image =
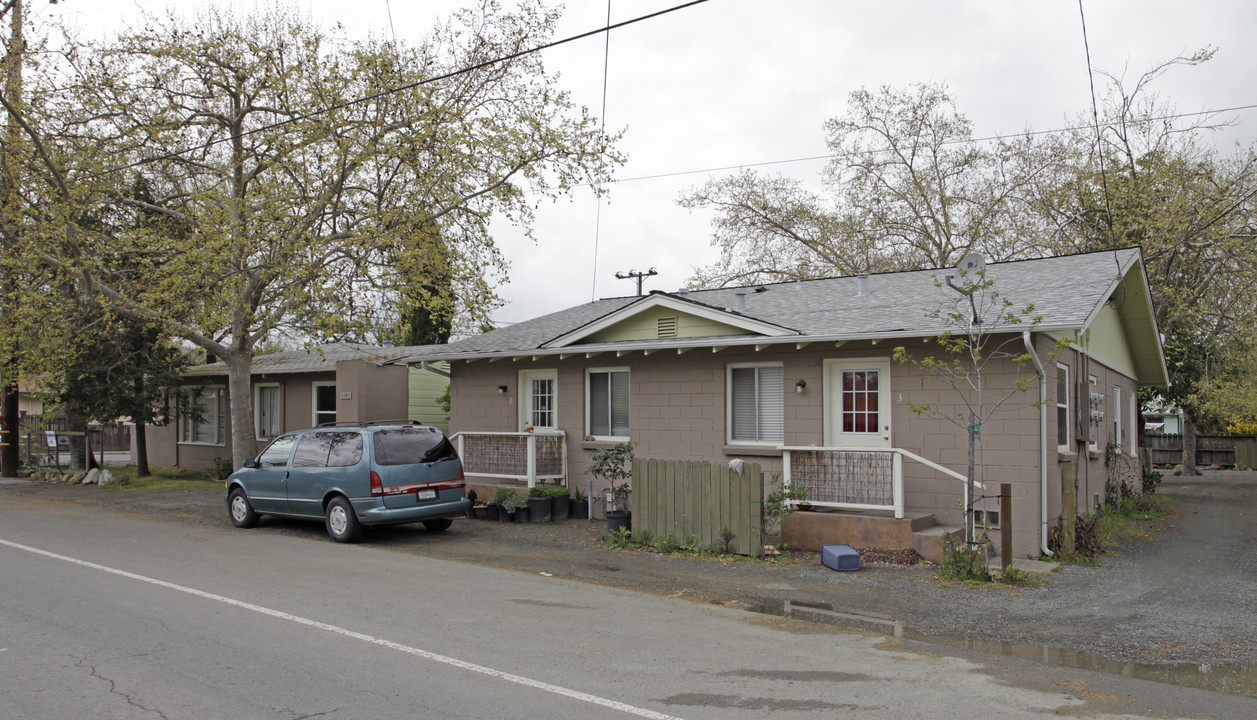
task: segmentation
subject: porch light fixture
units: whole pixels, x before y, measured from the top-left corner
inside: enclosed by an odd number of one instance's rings
[[[504,394],[508,391],[506,390],[508,389],[506,385],[501,385],[497,387],[499,394]]]
[[[802,393],[806,386],[806,381],[802,379],[798,379],[795,384],[796,392],[798,393]]]

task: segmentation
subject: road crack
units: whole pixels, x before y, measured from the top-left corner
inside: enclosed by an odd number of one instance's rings
[[[122,697],[131,706],[155,715],[164,720],[169,720],[163,712],[157,709],[148,707],[137,701],[128,693],[119,690],[115,681],[100,674],[95,665],[89,664],[87,658],[77,659],[76,666],[84,669],[88,669],[91,676],[109,685],[109,693]]]

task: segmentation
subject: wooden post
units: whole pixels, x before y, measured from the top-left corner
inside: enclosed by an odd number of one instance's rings
[[[1012,563],[1013,545],[1012,500],[1011,483],[1000,483],[1000,512],[1001,542],[1001,573],[1006,576],[1009,567]]]
[[[1065,461],[1060,464],[1062,495],[1062,527],[1061,550],[1066,556],[1073,555],[1075,547],[1076,495],[1074,465],[1073,461]]]

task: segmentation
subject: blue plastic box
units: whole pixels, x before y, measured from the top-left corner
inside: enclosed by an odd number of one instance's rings
[[[861,567],[861,556],[849,546],[844,544],[824,545],[821,550],[821,560],[824,565],[838,571],[858,571]]]

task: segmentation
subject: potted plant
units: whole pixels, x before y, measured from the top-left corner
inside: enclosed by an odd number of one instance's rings
[[[470,501],[465,517],[468,519],[475,519],[476,517],[475,508],[481,504],[479,501],[477,492],[473,489],[469,489],[466,494],[466,498]]]
[[[547,488],[541,487],[534,487],[529,490],[527,501],[529,512],[531,516],[531,522],[536,523],[542,523],[549,522],[551,518],[551,499]]]
[[[569,517],[580,519],[588,518],[588,506],[587,497],[582,492],[579,487],[574,487],[569,499],[570,508],[569,511]]]
[[[631,514],[628,503],[631,487],[630,482],[634,443],[630,442],[596,450],[591,453],[591,463],[585,472],[607,482],[608,486],[605,491],[609,502],[613,509],[608,509],[605,513],[607,532],[614,532],[624,528],[631,528]]]
[[[555,487],[547,489],[551,500],[551,519],[554,521],[565,520],[569,518],[570,514],[570,496],[568,488],[564,487]]]
[[[499,520],[504,522],[519,521],[519,513],[522,508],[526,511],[527,501],[521,494],[509,488],[498,488],[495,493],[494,503],[499,509]]]

